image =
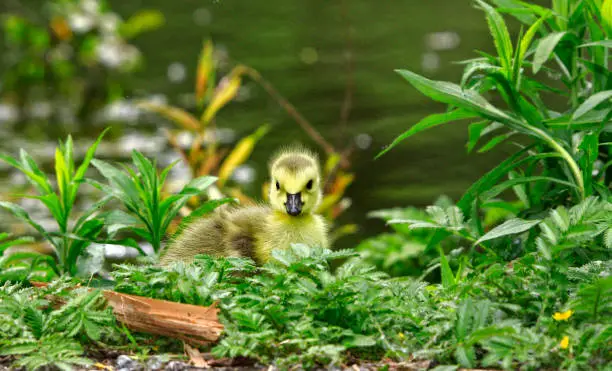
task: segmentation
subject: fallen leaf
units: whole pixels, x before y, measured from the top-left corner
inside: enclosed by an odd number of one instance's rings
[[[188,344],[184,342],[184,346],[185,352],[189,358],[191,363],[196,367],[205,368],[211,368],[207,361],[204,359],[202,355],[197,348],[192,347]]]

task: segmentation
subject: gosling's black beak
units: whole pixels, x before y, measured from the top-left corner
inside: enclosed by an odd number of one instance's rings
[[[301,193],[291,194],[287,193],[287,200],[285,204],[287,213],[292,216],[297,216],[301,213],[303,204],[301,200]]]

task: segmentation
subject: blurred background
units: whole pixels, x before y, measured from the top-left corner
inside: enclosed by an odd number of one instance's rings
[[[198,112],[194,89],[203,42],[213,40],[217,82],[239,64],[249,67],[265,80],[264,84],[244,75],[235,97],[214,115],[214,135],[220,144],[231,146],[267,122],[271,129],[258,141],[249,159],[234,170],[229,182],[240,186],[243,193],[260,200],[269,156],[281,145],[301,142],[324,154],[324,149],[300,125],[292,108],[336,150],[349,153],[347,167],[355,177],[342,196],[344,212],[338,216],[338,224],[357,224],[358,231],[337,241],[337,247],[352,247],[362,238],[385,230],[383,222],[366,217],[369,211],[397,206],[422,206],[431,204],[440,193],[456,199],[466,187],[505,155],[503,148],[484,155],[466,154],[467,125],[461,123],[425,132],[405,142],[376,161],[373,157],[398,135],[427,115],[444,109],[405,83],[393,70],[404,67],[437,80],[460,81],[462,66],[452,62],[475,57],[474,49],[489,51],[494,48],[481,12],[473,8],[470,1],[445,0],[376,2],[367,0],[303,1],[270,0],[265,2],[186,0],[69,0],[1,0],[0,9],[2,24],[0,51],[0,152],[16,155],[22,147],[51,170],[56,142],[71,132],[82,152],[107,125],[113,128],[98,152],[98,157],[117,160],[127,159],[134,148],[166,165],[180,157],[175,148],[191,146],[194,134],[171,121],[136,108],[135,101],[143,100],[171,105],[193,113]],[[16,192],[26,181],[20,173],[0,162],[0,196]],[[172,172],[174,179],[185,180],[191,176],[189,166],[182,162]],[[2,213],[0,222],[6,225],[18,222]],[[36,208],[37,203],[24,201],[24,207]]]

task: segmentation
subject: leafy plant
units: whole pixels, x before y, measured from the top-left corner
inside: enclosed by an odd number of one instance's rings
[[[578,369],[598,367],[609,360],[605,339],[608,304],[601,282],[576,291],[581,283],[559,279],[559,272],[567,271],[565,264],[549,264],[537,251],[526,254],[511,265],[493,264],[475,267],[468,264],[454,272],[442,258],[443,276],[441,284],[429,284],[408,278],[391,279],[369,266],[349,251],[333,252],[294,244],[291,249],[275,251],[271,261],[257,270],[248,259],[197,257],[193,264],[176,263],[162,270],[158,267],[122,265],[113,275],[117,281],[116,291],[200,305],[218,304],[225,329],[223,337],[212,349],[213,354],[222,357],[244,356],[280,366],[299,364],[305,367],[345,362],[347,354],[362,360],[390,357],[394,359],[434,359],[441,364],[458,364],[464,367],[501,367],[505,369],[528,369],[552,367],[561,363]],[[555,321],[555,311],[574,309],[576,316],[569,315],[571,323]],[[559,343],[567,333],[576,354],[559,347]],[[330,263],[337,259],[345,260],[333,271]],[[584,270],[599,271],[610,264]],[[597,318],[592,315],[599,296]]]
[[[20,195],[23,197],[38,200],[46,207],[58,226],[57,232],[48,231],[30,217],[29,213],[20,206],[14,203],[4,201],[0,202],[0,206],[36,230],[54,249],[55,259],[32,252],[24,252],[12,255],[3,259],[3,266],[18,260],[33,259],[33,266],[43,261],[60,274],[74,275],[78,273],[77,262],[92,241],[99,236],[103,228],[104,224],[100,219],[94,218],[100,207],[107,202],[109,198],[104,198],[85,211],[81,215],[74,223],[70,223],[79,188],[84,180],[86,172],[98,146],[105,133],[104,131],[87,151],[82,162],[77,168],[75,164],[72,138],[69,136],[65,143],[60,143],[55,153],[55,182],[57,186],[53,188],[51,179],[42,171],[34,160],[25,150],[21,150],[19,159],[14,158],[7,155],[0,155],[0,159],[22,172],[38,194],[34,195]]]
[[[215,177],[205,176],[194,179],[187,184],[182,190],[175,194],[167,196],[163,196],[163,188],[168,174],[174,164],[167,167],[158,174],[155,163],[150,161],[137,151],[133,151],[132,160],[135,170],[124,165],[123,171],[110,164],[101,160],[92,160],[93,164],[108,181],[108,186],[92,180],[91,184],[105,192],[107,196],[115,198],[123,204],[128,213],[118,210],[110,212],[105,219],[110,228],[115,231],[128,228],[133,233],[151,244],[155,252],[160,252],[162,241],[166,234],[171,223],[191,197],[198,196],[216,181]],[[232,201],[232,199],[223,199],[219,201],[208,201],[193,212],[200,216],[223,203]]]
[[[5,285],[0,288],[0,327],[3,331],[0,335],[0,354],[16,356],[15,367],[23,367],[28,370],[35,370],[47,367],[55,367],[61,369],[72,369],[71,365],[88,366],[94,362],[83,357],[85,343],[101,341],[104,337],[109,339],[118,335],[114,318],[99,291],[66,290],[66,282],[58,281],[46,289],[23,288],[17,285]],[[51,303],[45,298],[47,294],[59,302],[68,301],[59,308],[53,308],[58,303]]]
[[[56,273],[49,264],[49,260],[53,265],[55,261],[44,255],[36,255],[32,260],[32,256],[26,253],[25,257],[21,255],[22,258],[14,259],[9,259],[11,255],[23,254],[16,248],[29,246],[35,241],[30,237],[13,238],[7,233],[0,233],[0,283],[11,281],[19,282],[29,279],[41,281],[47,281],[56,276]],[[13,247],[15,250],[10,252]]]
[[[443,124],[466,119],[472,120],[468,148],[473,149],[480,138],[494,131],[503,131],[483,146],[488,150],[518,134],[527,135],[532,144],[520,150],[471,186],[457,204],[465,215],[472,215],[475,199],[484,202],[512,187],[525,205],[532,208],[545,208],[557,202],[564,202],[571,196],[576,203],[597,192],[606,199],[610,194],[606,186],[611,181],[604,164],[610,155],[605,149],[609,121],[612,113],[610,81],[607,62],[610,29],[604,25],[608,15],[602,11],[601,1],[554,1],[552,10],[518,1],[498,1],[504,12],[511,14],[528,27],[526,32],[521,32],[517,42],[513,43],[500,11],[482,0],[476,0],[477,6],[485,12],[498,56],[481,53],[481,57],[467,61],[461,85],[448,82],[433,81],[404,69],[397,72],[422,93],[435,100],[449,105],[448,112],[429,116],[398,137],[380,156],[405,139],[421,131]],[[529,66],[535,74],[542,70],[559,76],[564,88],[553,88],[527,74]],[[567,103],[561,111],[547,108],[543,94],[555,96],[556,100]],[[498,95],[505,107],[496,106],[483,95]],[[546,64],[551,58],[555,64]],[[510,179],[502,181],[506,175]]]
[[[9,12],[1,24],[6,42],[1,54],[6,55],[2,76],[2,96],[22,110],[30,99],[40,97],[53,102],[51,114],[57,113],[57,106],[83,120],[90,119],[91,115],[104,105],[123,97],[128,86],[126,76],[140,65],[141,57],[139,50],[130,42],[133,38],[161,27],[165,21],[162,12],[151,10],[143,10],[124,20],[110,9],[105,0],[90,1],[82,0],[51,0],[43,2],[41,7],[34,12],[23,11],[28,7],[14,7],[9,3],[5,9]]]

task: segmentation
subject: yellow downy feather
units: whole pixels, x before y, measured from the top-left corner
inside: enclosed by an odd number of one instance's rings
[[[195,255],[202,254],[217,256],[235,256],[250,257],[258,263],[264,263],[269,259],[272,250],[287,248],[293,243],[303,243],[311,246],[328,247],[328,229],[326,221],[322,216],[315,214],[322,197],[322,180],[317,156],[313,152],[301,147],[282,149],[270,162],[269,203],[253,206],[222,206],[211,215],[193,222],[171,241],[160,259],[161,264],[167,264],[176,261],[191,261]]]

